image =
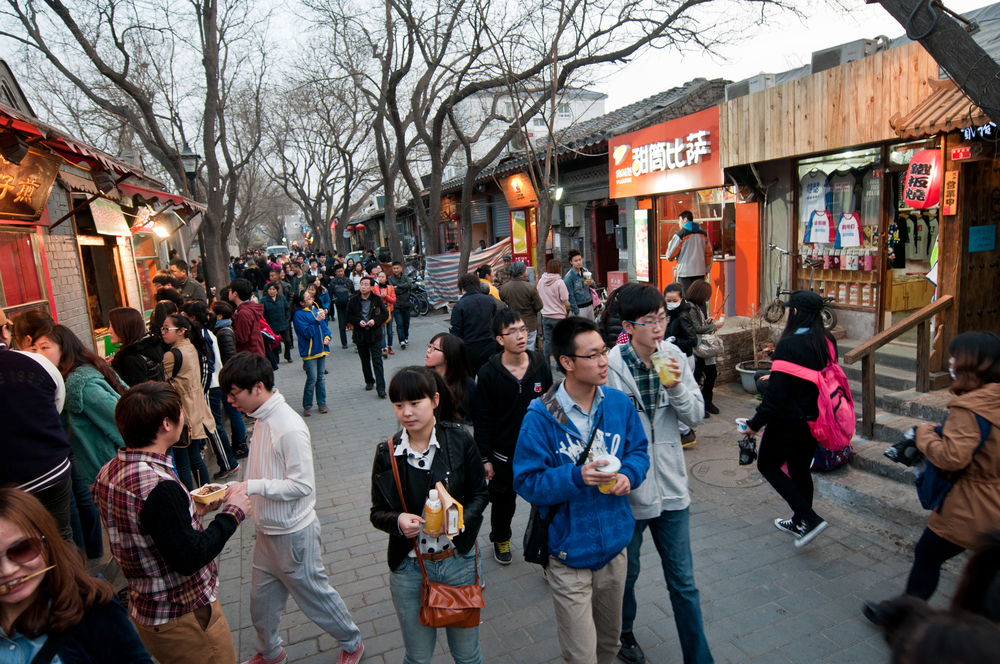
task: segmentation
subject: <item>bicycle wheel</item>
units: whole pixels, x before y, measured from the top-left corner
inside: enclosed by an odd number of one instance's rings
[[[770,303],[769,303],[764,312],[764,319],[770,323],[778,323],[783,319],[785,311],[783,306],[781,300],[777,298]]]
[[[422,296],[419,300],[418,305],[418,316],[427,316],[429,312],[429,302],[426,296]]]
[[[831,331],[836,327],[838,321],[836,312],[832,309],[827,307],[824,307],[821,312],[822,322],[823,326],[826,330]]]

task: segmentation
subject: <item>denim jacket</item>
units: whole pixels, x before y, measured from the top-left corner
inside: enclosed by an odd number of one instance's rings
[[[583,276],[574,269],[572,267],[563,279],[565,283],[569,294],[569,300],[571,307],[571,312],[574,316],[579,314],[579,307],[592,305],[593,301],[590,291],[590,287],[586,284]]]

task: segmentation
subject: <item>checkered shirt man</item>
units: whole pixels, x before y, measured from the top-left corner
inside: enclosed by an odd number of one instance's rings
[[[661,382],[657,373],[653,367],[647,367],[634,351],[631,341],[622,345],[622,357],[631,372],[640,393],[643,407],[647,413],[655,413],[656,402],[661,385]]]

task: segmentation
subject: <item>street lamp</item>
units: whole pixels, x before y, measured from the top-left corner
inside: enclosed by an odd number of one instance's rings
[[[179,156],[180,156],[181,164],[186,176],[188,188],[188,194],[192,199],[197,200],[195,188],[196,177],[201,156],[191,149],[188,143],[185,142]],[[202,229],[200,225],[198,235],[201,258],[201,273],[204,279],[206,292],[210,294],[211,290],[208,271],[205,260],[206,256],[205,245]]]

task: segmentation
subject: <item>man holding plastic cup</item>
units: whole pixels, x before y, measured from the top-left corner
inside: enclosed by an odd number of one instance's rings
[[[621,649],[617,657],[628,664],[643,662],[645,657],[632,632],[637,610],[635,586],[640,570],[640,552],[644,531],[649,528],[661,558],[685,663],[713,663],[704,633],[699,594],[693,578],[693,561],[690,546],[688,481],[679,425],[683,423],[694,428],[704,417],[704,401],[684,353],[675,345],[663,340],[668,325],[664,298],[654,286],[642,284],[628,284],[619,289],[618,300],[623,328],[631,336],[628,343],[616,346],[609,352],[608,386],[620,390],[630,397],[650,441],[650,470],[644,482],[628,495],[636,522],[632,540],[627,549],[628,563],[622,615]]]

